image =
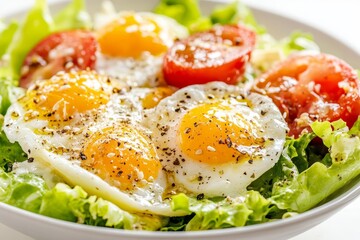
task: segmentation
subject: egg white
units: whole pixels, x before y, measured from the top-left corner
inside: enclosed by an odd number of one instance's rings
[[[139,58],[125,57],[113,57],[107,56],[98,51],[97,53],[96,70],[101,73],[106,73],[106,74],[119,79],[134,87],[153,87],[163,85],[165,84],[162,74],[163,53],[155,56],[145,51]],[[130,14],[135,14],[139,16],[146,16],[153,20],[162,30],[160,34],[162,38],[168,46],[172,45],[176,39],[181,39],[188,36],[188,30],[183,26],[176,22],[175,20],[165,16],[156,14],[149,12],[136,12],[123,11],[115,15],[107,3],[104,12],[99,14],[95,17],[95,23],[96,29],[99,29],[116,18]]]
[[[149,131],[137,123],[142,119],[142,107],[138,96],[128,91],[124,91],[120,93],[112,95],[108,103],[93,111],[81,114],[76,117],[65,126],[50,126],[48,121],[35,118],[29,120],[25,117],[27,110],[21,102],[16,102],[9,108],[4,119],[4,130],[8,138],[12,142],[18,142],[24,151],[28,154],[29,158],[33,158],[35,162],[50,169],[60,176],[70,185],[79,185],[87,192],[110,201],[127,211],[134,212],[149,213],[168,216],[184,215],[186,213],[179,211],[172,211],[169,200],[163,200],[163,196],[164,192],[167,187],[167,181],[164,172],[160,171],[158,177],[143,187],[137,187],[133,190],[123,191],[116,187],[111,185],[96,175],[86,170],[80,166],[81,160],[79,154],[87,140],[86,136],[110,127],[115,127],[125,123],[147,136]],[[24,167],[30,169],[28,165]]]
[[[152,130],[152,138],[156,145],[158,150],[158,154],[164,167],[173,178],[173,186],[184,190],[193,195],[202,194],[208,197],[221,196],[229,196],[234,197],[246,193],[246,188],[249,184],[275,165],[279,158],[285,142],[287,126],[280,112],[273,103],[270,98],[255,93],[245,94],[237,87],[218,82],[214,82],[203,85],[193,85],[179,90],[171,96],[164,99],[154,108],[147,112],[148,120],[144,119],[145,124]],[[219,100],[230,101],[233,107],[233,111],[237,111],[246,116],[247,120],[257,122],[262,128],[263,132],[262,136],[265,140],[264,147],[255,153],[262,158],[253,161],[237,162],[232,162],[214,165],[209,164],[193,160],[182,151],[180,147],[179,136],[180,132],[179,127],[184,116],[188,111],[201,104]],[[237,101],[236,98],[247,99],[253,107],[249,107],[241,101]]]

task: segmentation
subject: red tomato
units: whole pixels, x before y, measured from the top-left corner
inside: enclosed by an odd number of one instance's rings
[[[22,68],[20,86],[27,88],[34,81],[40,79],[47,79],[51,77],[59,71],[70,71],[71,69],[80,70],[84,70],[88,68],[93,69],[96,61],[95,53],[97,44],[95,38],[91,32],[80,30],[76,30],[72,31],[68,31],[51,34],[36,45],[29,53],[25,59]]]
[[[269,96],[284,114],[285,118],[290,128],[289,136],[298,136],[305,130],[310,131],[309,124],[316,120],[323,121],[331,121],[343,119],[350,128],[357,119],[360,114],[360,82],[355,71],[345,62],[331,55],[323,54],[315,55],[299,55],[290,57],[260,77],[257,81],[255,87],[258,91],[262,91]]]
[[[240,25],[226,25],[224,26],[216,26],[208,31],[195,34],[186,39],[178,41],[170,48],[164,58],[163,69],[164,78],[168,84],[178,87],[183,87],[194,84],[202,84],[213,81],[222,81],[231,84],[235,84],[242,75],[245,69],[245,65],[249,60],[250,56],[255,44],[255,38],[256,34],[252,31]]]

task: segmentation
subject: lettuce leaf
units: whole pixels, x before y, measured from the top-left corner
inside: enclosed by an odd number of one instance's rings
[[[322,139],[324,143],[329,150],[328,159],[331,159],[331,165],[328,166],[321,162],[316,162],[296,177],[287,185],[274,185],[273,194],[270,200],[280,208],[300,213],[305,211],[314,207],[335,192],[341,188],[354,178],[360,174],[360,142],[359,119],[350,132],[343,121],[340,120],[332,123],[328,122],[314,122],[311,126],[315,134]]]
[[[194,33],[195,32],[204,31],[209,29],[215,24],[232,24],[240,22],[255,30],[256,32],[260,34],[265,32],[265,30],[262,26],[258,25],[250,10],[243,4],[238,1],[225,5],[218,6],[213,10],[209,16],[203,16],[200,10],[199,5],[197,0],[186,0],[182,1],[178,0],[161,0],[159,4],[155,7],[153,11],[158,14],[161,14],[172,18],[188,28],[190,32]]]
[[[293,52],[298,51],[302,51],[306,50],[309,51],[320,52],[320,50],[319,46],[315,43],[312,35],[308,33],[306,33],[295,31],[289,36],[285,38],[280,41],[280,46],[282,49],[285,55],[287,56]]]
[[[27,174],[16,175],[11,173],[7,173],[0,168],[0,201],[32,212],[55,218],[73,222],[83,223],[91,225],[102,226],[124,229],[151,230],[156,230],[167,224],[167,218],[163,218],[158,216],[148,215],[135,215],[122,210],[113,204],[95,196],[90,196],[80,187],[76,186],[73,188],[63,183],[58,183],[54,188],[49,189],[43,179],[31,173]]]
[[[237,0],[232,3],[225,5],[221,5],[215,8],[210,15],[211,22],[214,24],[230,24],[241,23],[254,30],[257,34],[261,34],[266,33],[266,29],[262,26],[258,24],[250,9],[246,5],[242,4],[239,0]]]
[[[197,0],[161,0],[157,6],[155,7],[153,11],[158,14],[161,14],[170,17],[174,19],[181,24],[188,27],[200,19],[202,15],[200,10],[199,5]]]
[[[19,144],[17,143],[10,143],[5,134],[1,129],[3,124],[3,118],[1,114],[0,117],[0,165],[0,169],[2,169],[7,172],[11,171],[12,170],[12,166],[14,162],[21,162],[26,160],[27,158],[27,154],[23,152],[23,151]]]
[[[24,21],[16,33],[12,42],[9,47],[10,65],[13,72],[14,78],[18,78],[20,73],[20,69],[25,58],[28,52],[42,39],[50,34],[53,30],[53,22],[47,5],[46,0],[36,0],[33,8],[29,12]]]
[[[39,212],[42,200],[42,197],[47,188],[45,183],[43,179],[34,175],[23,175],[17,176],[10,173],[5,173],[0,167],[0,201],[14,206],[23,209],[36,213]]]
[[[299,175],[299,173],[305,170],[309,165],[308,159],[308,155],[311,154],[306,150],[309,148],[309,144],[316,135],[312,133],[302,135],[299,139],[288,138],[285,143],[283,152],[279,160],[274,167],[269,170],[260,177],[253,182],[248,186],[248,190],[255,190],[260,192],[263,196],[268,197],[272,197],[273,185],[286,185]]]
[[[0,79],[0,114],[1,114],[5,115],[6,111],[11,104],[10,97],[10,93],[13,87],[13,85],[4,79]]]
[[[172,206],[174,210],[180,210],[189,212],[188,222],[182,221],[178,218],[174,225],[167,226],[161,230],[166,230],[178,227],[189,231],[197,230],[220,229],[234,227],[239,227],[267,221],[266,215],[275,209],[271,204],[271,202],[266,199],[257,191],[249,191],[244,199],[233,199],[229,198],[211,199],[203,199],[199,200],[194,198],[190,198],[183,194],[179,194],[173,197],[172,202]]]
[[[55,31],[61,31],[75,29],[90,29],[92,25],[90,16],[86,10],[85,7],[85,1],[83,0],[74,0],[69,4],[54,17],[54,18]]]
[[[1,22],[0,23],[0,59],[6,52],[14,36],[16,31],[18,28],[18,23],[14,21],[10,23],[7,26]]]

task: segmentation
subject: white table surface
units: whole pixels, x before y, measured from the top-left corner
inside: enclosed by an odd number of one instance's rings
[[[265,9],[269,9],[278,13],[296,18],[315,27],[320,28],[344,41],[356,51],[360,53],[360,0],[242,0],[245,2],[251,2],[252,4]],[[337,240],[341,239],[348,240],[356,240],[360,239],[360,198],[359,198],[328,220],[306,232],[291,239],[292,240],[308,240],[312,239],[321,240]],[[0,0],[0,19],[2,15],[20,7],[22,8],[30,6],[34,0]],[[3,240],[34,240],[1,224],[0,223],[0,239]],[[360,68],[360,63],[353,67]],[[49,0],[50,2],[57,0]]]

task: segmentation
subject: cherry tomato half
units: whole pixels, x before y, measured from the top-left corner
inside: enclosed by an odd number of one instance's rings
[[[73,69],[77,70],[94,69],[96,59],[95,55],[97,44],[95,38],[91,32],[82,30],[76,30],[72,31],[68,31],[55,33],[50,35],[37,44],[29,53],[25,59],[22,68],[20,86],[27,88],[34,81],[40,79],[48,79],[60,71],[69,71]]]
[[[259,78],[255,86],[256,90],[261,91],[270,96],[283,114],[290,128],[289,136],[298,136],[304,131],[311,131],[309,126],[314,120],[325,121],[331,121],[343,119],[350,128],[357,119],[360,114],[360,82],[355,71],[345,62],[331,55],[323,54],[315,55],[298,55],[290,57],[286,60],[273,68]]]
[[[213,81],[222,81],[231,84],[235,84],[242,75],[245,69],[245,65],[249,60],[250,56],[255,44],[255,38],[256,34],[252,31],[240,25],[228,25],[222,26],[218,25],[208,31],[195,34],[185,39],[176,42],[168,51],[164,58],[163,69],[164,78],[168,84],[178,87],[183,87],[194,84],[202,84]]]

